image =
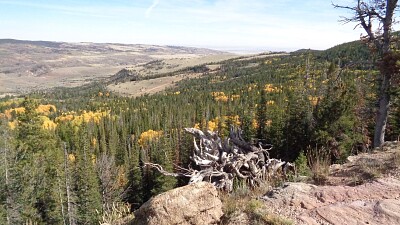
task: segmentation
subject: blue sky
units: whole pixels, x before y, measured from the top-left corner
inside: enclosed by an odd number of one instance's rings
[[[0,38],[11,38],[29,40],[41,40],[79,42],[105,42],[143,44],[174,45],[216,48],[229,50],[236,49],[259,50],[293,50],[302,48],[325,49],[344,42],[358,39],[363,30],[358,29],[353,30],[354,24],[343,25],[338,21],[340,15],[346,15],[346,11],[334,9],[330,0],[154,0],[0,0]],[[334,2],[352,5],[353,0],[338,0]]]

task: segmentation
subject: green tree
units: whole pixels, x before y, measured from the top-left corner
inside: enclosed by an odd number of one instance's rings
[[[60,177],[60,165],[62,165],[62,151],[57,146],[57,141],[54,132],[46,130],[42,128],[42,122],[36,110],[37,106],[37,102],[27,97],[21,105],[25,108],[25,112],[18,116],[19,123],[16,130],[15,139],[15,152],[17,160],[11,173],[10,174],[13,178],[9,188],[13,195],[12,199],[14,206],[19,210],[20,214],[16,214],[11,220],[11,224],[30,221],[42,224],[57,224],[61,223],[62,219],[60,192],[58,181]]]
[[[258,123],[257,132],[257,138],[260,139],[265,139],[266,126],[267,120],[267,101],[266,92],[263,88],[261,91],[261,93],[260,100],[257,107],[256,115],[257,125]]]
[[[395,12],[398,7],[398,0],[373,0],[368,1],[362,0],[358,0],[356,6],[352,7],[347,6],[333,5],[337,8],[351,10],[354,16],[344,19],[344,22],[356,22],[358,27],[362,27],[367,34],[363,38],[367,43],[371,44],[372,52],[376,53],[377,57],[380,61],[379,65],[380,75],[377,79],[378,89],[378,105],[377,112],[374,135],[374,147],[381,147],[385,140],[385,131],[388,119],[388,114],[391,101],[391,93],[392,81],[395,75],[399,75],[399,68],[398,63],[400,56],[396,45],[393,45],[396,40],[392,33],[393,25],[395,21]],[[375,30],[373,26],[377,26]]]
[[[140,206],[143,202],[144,196],[143,198],[142,175],[143,177],[142,172],[140,165],[140,152],[138,148],[134,148],[131,152],[131,160],[129,160],[128,169],[128,181],[125,194],[123,200],[129,203],[130,204],[132,209],[136,209],[140,207]]]
[[[100,192],[100,182],[95,169],[96,161],[96,157],[90,149],[90,142],[88,133],[85,124],[82,124],[79,128],[76,138],[78,145],[78,150],[76,148],[74,185],[74,189],[76,197],[77,211],[77,224],[97,224],[102,212],[102,202]]]
[[[3,119],[0,122],[0,157],[1,161],[0,168],[0,224],[5,224],[10,225],[11,209],[11,195],[9,187],[10,183],[10,170],[12,165],[13,153],[11,143],[11,137],[9,128],[7,126],[7,120]]]

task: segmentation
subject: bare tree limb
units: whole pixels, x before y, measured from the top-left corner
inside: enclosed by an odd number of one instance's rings
[[[189,183],[194,183],[202,181],[210,182],[218,188],[228,191],[232,191],[233,187],[233,180],[236,178],[246,181],[251,186],[259,185],[265,177],[278,176],[278,170],[282,171],[284,178],[290,169],[292,164],[276,159],[270,159],[268,151],[272,150],[272,145],[269,145],[269,148],[262,148],[261,144],[257,143],[258,147],[246,142],[241,136],[241,130],[231,126],[229,138],[221,139],[216,132],[207,131],[205,132],[195,128],[184,128],[186,132],[194,136],[194,150],[191,157],[190,157],[197,169],[186,169],[176,166],[175,167],[176,172],[168,172],[160,165],[148,162],[143,165],[156,169],[161,173],[168,176],[179,177],[190,177]],[[267,171],[270,176],[266,176]]]

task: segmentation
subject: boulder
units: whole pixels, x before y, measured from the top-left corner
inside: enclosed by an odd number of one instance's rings
[[[378,178],[380,179],[356,186],[346,186],[342,185],[334,186],[318,186],[310,184],[300,183],[287,183],[282,187],[271,190],[265,196],[261,197],[268,208],[274,213],[292,218],[299,224],[332,224],[336,225],[347,224],[363,224],[380,225],[378,224],[396,225],[400,224],[400,180],[393,178]]]
[[[204,182],[197,183],[174,189],[156,196],[152,198],[140,207],[135,213],[135,218],[131,224],[136,225],[172,225],[176,224],[183,225],[196,225],[217,224],[220,220],[223,214],[222,209],[222,203],[218,196],[218,192],[214,186],[210,183]]]

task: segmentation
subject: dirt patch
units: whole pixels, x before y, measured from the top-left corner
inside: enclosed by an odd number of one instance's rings
[[[116,84],[112,84],[106,87],[112,92],[118,93],[123,96],[135,97],[147,94],[152,94],[163,91],[167,88],[172,87],[176,84],[176,82],[180,81],[184,79],[189,79],[198,77],[202,75],[201,73],[195,73],[191,74],[183,74],[172,76],[163,77],[154,79],[128,82]]]
[[[127,69],[133,71],[137,74],[141,76],[149,76],[173,72],[181,70],[190,67],[206,64],[212,64],[208,66],[212,68],[217,68],[221,65],[214,66],[212,63],[217,63],[226,60],[234,58],[239,56],[232,54],[220,54],[218,55],[208,55],[204,56],[198,55],[169,55],[151,56],[158,60],[154,60],[147,63],[143,63],[127,67]]]
[[[286,56],[291,54],[288,53],[263,53],[265,54],[253,55],[242,57],[236,60],[237,61],[242,61],[254,59],[271,58],[271,57]]]

